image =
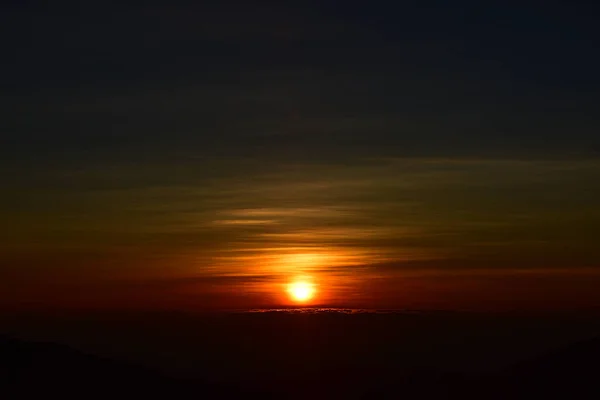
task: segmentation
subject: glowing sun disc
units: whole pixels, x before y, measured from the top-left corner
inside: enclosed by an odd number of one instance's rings
[[[299,281],[297,282],[293,282],[288,285],[288,292],[293,300],[300,302],[308,301],[314,296],[315,290],[314,285],[307,282]]]

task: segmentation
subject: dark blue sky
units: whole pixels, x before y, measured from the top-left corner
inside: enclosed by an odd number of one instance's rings
[[[105,5],[64,8],[14,7],[2,13],[3,59],[2,72],[4,127],[9,143],[26,152],[39,143],[45,151],[54,149],[52,144],[85,150],[107,147],[109,153],[142,141],[151,146],[202,146],[207,150],[252,152],[259,148],[305,153],[316,147],[328,155],[345,149],[391,155],[443,156],[482,155],[522,156],[598,155],[597,114],[600,63],[596,8],[582,2],[565,2],[561,4],[512,6],[505,3],[435,2],[404,2],[400,5],[327,2],[269,5],[217,2],[212,6],[148,6],[141,8]],[[360,120],[351,131],[343,131],[341,120]]]

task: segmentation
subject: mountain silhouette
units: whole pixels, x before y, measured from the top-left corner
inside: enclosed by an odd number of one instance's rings
[[[311,382],[275,382],[269,387],[269,377],[265,375],[264,390],[245,387],[233,382],[215,383],[200,379],[181,379],[139,366],[82,353],[67,346],[53,343],[31,342],[0,336],[0,398],[38,398],[42,396],[56,396],[64,399],[79,398],[182,398],[190,395],[209,398],[239,398],[243,396],[255,396],[259,398],[334,398],[344,392],[344,398],[367,399],[401,398],[408,399],[508,399],[548,398],[553,399],[600,399],[599,373],[600,369],[600,337],[572,344],[543,354],[538,357],[519,362],[498,373],[476,376],[466,376],[429,369],[399,370],[384,368],[330,371],[319,379]]]
[[[232,398],[253,393],[246,390],[242,390],[230,384],[209,383],[201,380],[179,379],[167,376],[156,371],[139,366],[82,353],[67,346],[53,343],[29,342],[0,335],[0,398],[37,398],[50,395],[59,398],[104,398],[159,398],[182,397],[190,394],[218,398]],[[11,395],[4,397],[2,393]]]
[[[595,399],[600,398],[600,336],[575,343],[568,346],[550,351],[536,358],[517,363],[503,372],[495,379],[504,384],[501,393],[530,398],[554,398]]]

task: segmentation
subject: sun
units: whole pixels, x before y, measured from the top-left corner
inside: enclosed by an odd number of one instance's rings
[[[297,281],[289,284],[287,290],[293,300],[297,302],[305,302],[309,300],[313,297],[315,293],[315,289],[314,284],[304,281]]]

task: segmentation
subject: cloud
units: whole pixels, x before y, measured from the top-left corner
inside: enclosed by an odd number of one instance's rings
[[[10,191],[0,200],[3,218],[12,229],[0,234],[4,259],[13,254],[60,252],[60,256],[51,256],[54,269],[60,258],[66,265],[81,266],[86,253],[92,262],[88,263],[90,276],[107,274],[97,259],[102,254],[122,254],[134,267],[114,272],[116,276],[132,271],[144,276],[142,264],[147,263],[149,273],[156,270],[161,262],[179,274],[285,274],[293,271],[338,274],[351,273],[359,266],[368,266],[383,275],[422,269],[434,271],[582,267],[598,267],[595,244],[600,218],[597,209],[600,193],[595,189],[600,167],[594,161],[470,160],[384,158],[377,161],[346,166],[285,163],[274,170],[253,167],[253,162],[233,161],[147,165],[130,164],[121,168],[92,168],[63,176],[64,171],[42,171],[47,185]],[[73,275],[74,268],[59,269],[61,274]],[[299,261],[310,256],[315,258],[310,262]]]

